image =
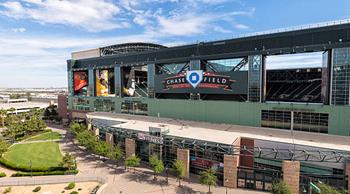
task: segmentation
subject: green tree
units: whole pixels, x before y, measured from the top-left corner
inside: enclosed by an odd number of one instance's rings
[[[138,156],[134,155],[133,156],[129,156],[125,161],[126,168],[127,167],[131,167],[135,170],[133,172],[135,175],[136,169],[136,167],[140,166],[141,159]]]
[[[317,185],[321,191],[321,194],[342,194],[341,192],[337,190],[333,187],[330,186],[326,184],[321,183],[323,184],[319,184]]]
[[[9,147],[9,144],[2,139],[0,139],[0,158],[3,154],[3,153],[7,152]]]
[[[94,145],[92,145],[93,147],[93,152],[101,156],[108,157],[109,155],[110,146],[104,141],[95,140],[96,143],[93,143],[94,140],[90,140],[92,141],[88,141]]]
[[[75,158],[72,154],[66,153],[65,154],[62,159],[61,166],[68,169],[68,170],[72,170],[76,168],[76,162]]]
[[[120,160],[124,155],[124,153],[122,149],[118,146],[110,146],[109,149],[108,154],[108,158],[115,160],[116,160],[116,164],[118,168]]]
[[[158,159],[158,156],[156,155],[152,155],[149,159],[149,161],[150,165],[154,172],[154,180],[158,179],[157,178],[156,175],[162,173],[164,170],[164,165],[162,160]]]
[[[71,123],[69,128],[71,132],[75,135],[77,135],[79,133],[87,130],[85,126],[80,124],[76,122],[73,122]]]
[[[215,174],[217,172],[213,169],[211,168],[205,171],[200,172],[200,183],[203,184],[208,185],[209,191],[210,194],[211,192],[211,186],[215,186],[217,181],[217,178]]]
[[[272,187],[272,194],[291,194],[291,190],[290,189],[286,183],[282,181],[275,181],[277,182],[273,182]]]
[[[2,120],[2,127],[5,127],[5,119],[7,116],[7,110],[3,109],[0,109],[0,116]]]
[[[179,181],[179,186],[181,186],[181,181],[184,177],[185,175],[185,165],[182,161],[177,159],[177,160],[174,161],[173,166],[172,166],[175,173],[178,181]]]

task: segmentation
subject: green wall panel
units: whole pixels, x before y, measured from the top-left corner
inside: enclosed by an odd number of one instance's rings
[[[177,118],[187,120],[202,121],[218,123],[222,123],[242,125],[260,127],[261,110],[271,110],[275,109],[279,110],[300,110],[321,113],[329,113],[329,134],[349,136],[350,127],[350,106],[331,106],[312,104],[273,103],[262,103],[242,102],[220,101],[201,101],[181,100],[159,99],[148,99],[148,112],[149,116],[157,116],[159,112],[160,117]]]

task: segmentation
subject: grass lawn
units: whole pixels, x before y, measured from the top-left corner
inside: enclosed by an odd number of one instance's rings
[[[25,141],[32,141],[47,140],[54,140],[59,139],[61,138],[61,134],[60,134],[56,132],[47,132],[45,133],[44,133],[30,137],[24,140]]]
[[[9,164],[12,166],[23,168],[29,168],[30,160],[32,163],[32,167],[33,171],[40,171],[37,169],[48,169],[51,167],[58,167],[60,162],[62,161],[62,157],[61,153],[59,149],[58,143],[54,142],[41,142],[39,143],[34,143],[18,144],[11,147],[9,151],[4,154],[2,160]]]

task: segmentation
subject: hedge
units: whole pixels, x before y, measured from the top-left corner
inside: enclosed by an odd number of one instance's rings
[[[11,177],[15,177],[32,176],[39,176],[56,175],[63,175],[72,174],[76,174],[80,171],[76,170],[69,170],[65,171],[55,171],[39,172],[31,172],[33,173],[27,172],[17,172],[11,175]]]
[[[31,168],[27,166],[23,166],[13,163],[12,163],[8,161],[3,158],[0,158],[0,163],[6,167],[11,169],[26,172],[32,172],[30,171],[36,172],[40,172],[57,171],[65,171],[69,169],[62,167],[57,167],[43,168],[37,167]]]
[[[2,172],[0,172],[0,179],[2,177],[6,177],[6,173]]]

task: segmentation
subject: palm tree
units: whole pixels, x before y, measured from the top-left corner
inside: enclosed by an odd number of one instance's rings
[[[179,186],[181,186],[181,178],[182,180],[185,175],[185,167],[184,163],[180,160],[179,161],[178,159],[174,161],[173,166],[173,170],[175,171],[177,179],[179,182]]]
[[[158,159],[158,156],[156,155],[152,155],[149,159],[150,166],[151,166],[154,172],[154,180],[158,179],[157,178],[156,175],[162,173],[164,170],[164,165],[162,160]]]
[[[211,193],[211,186],[215,186],[217,181],[217,178],[215,174],[216,173],[214,169],[211,168],[205,171],[202,171],[200,174],[200,183],[203,184],[208,185],[209,189],[209,194]]]
[[[76,163],[75,158],[72,154],[66,153],[63,157],[62,159],[61,166],[68,169],[69,170],[75,169],[76,167]]]
[[[134,171],[133,174],[135,174],[136,168],[136,167],[140,166],[141,159],[138,156],[134,155],[129,157],[125,160],[125,165],[128,167],[133,167]]]

